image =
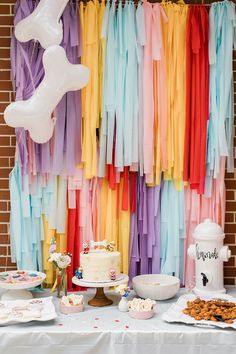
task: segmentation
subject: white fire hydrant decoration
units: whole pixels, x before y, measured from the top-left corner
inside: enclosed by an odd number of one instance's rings
[[[194,291],[197,295],[223,293],[227,292],[224,287],[223,264],[225,262],[231,257],[231,252],[228,247],[223,245],[223,241],[225,236],[221,227],[210,219],[205,219],[205,221],[197,226],[194,231],[193,237],[195,241],[195,244],[190,245],[188,249],[188,256],[195,260],[195,269],[196,283]]]

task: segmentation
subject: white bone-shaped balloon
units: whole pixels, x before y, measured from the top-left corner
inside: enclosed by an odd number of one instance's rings
[[[36,89],[32,97],[24,101],[17,101],[7,106],[4,113],[4,118],[7,124],[12,127],[22,127],[29,131],[32,140],[38,143],[45,143],[50,139],[53,133],[54,126],[54,122],[51,117],[56,106],[66,92],[78,90],[82,88],[88,83],[89,77],[89,72],[88,68],[80,64],[71,64],[68,60],[65,51],[62,47],[55,45],[46,49],[43,55],[43,64],[45,72],[45,75],[42,81]]]
[[[47,48],[52,45],[56,45],[61,43],[63,36],[63,27],[60,18],[69,0],[41,0],[38,5],[32,13],[17,24],[15,28],[15,35],[17,39],[21,42],[26,42],[32,39],[38,40],[43,48]]]
[[[101,246],[106,247],[107,245],[107,240],[99,241],[96,242],[92,240],[90,242],[90,248],[93,249],[98,246]]]

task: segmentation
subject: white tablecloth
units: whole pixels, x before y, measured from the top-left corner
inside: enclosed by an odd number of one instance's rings
[[[86,305],[83,313],[69,316],[60,314],[56,320],[44,323],[30,323],[0,327],[0,354],[114,354],[208,354],[236,354],[236,331],[231,329],[223,330],[195,327],[179,324],[170,324],[162,321],[161,315],[177,298],[162,302],[157,302],[157,312],[153,318],[149,320],[135,320],[130,318],[128,313],[122,313],[117,310],[118,296],[113,294],[108,294],[114,301],[113,306],[100,308],[94,308]],[[83,292],[86,302],[91,296],[91,292]],[[236,296],[236,290],[231,289],[229,293]],[[56,306],[58,307],[58,300],[55,299]],[[183,290],[181,290],[178,295],[183,294]]]

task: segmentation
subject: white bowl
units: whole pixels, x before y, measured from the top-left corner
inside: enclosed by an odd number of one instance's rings
[[[153,300],[164,300],[169,299],[175,296],[179,289],[180,285],[180,280],[176,277],[168,275],[160,274],[149,274],[145,275],[141,275],[137,276],[132,279],[133,288],[138,296],[145,299],[149,298]]]

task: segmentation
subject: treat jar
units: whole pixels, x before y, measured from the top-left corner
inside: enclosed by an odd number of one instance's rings
[[[231,252],[228,247],[223,245],[223,242],[225,235],[221,227],[210,219],[205,219],[203,223],[199,224],[194,230],[193,237],[195,243],[189,246],[188,251],[188,256],[195,260],[195,275],[196,283],[194,291],[197,295],[226,293],[224,286],[223,265],[231,256]]]

